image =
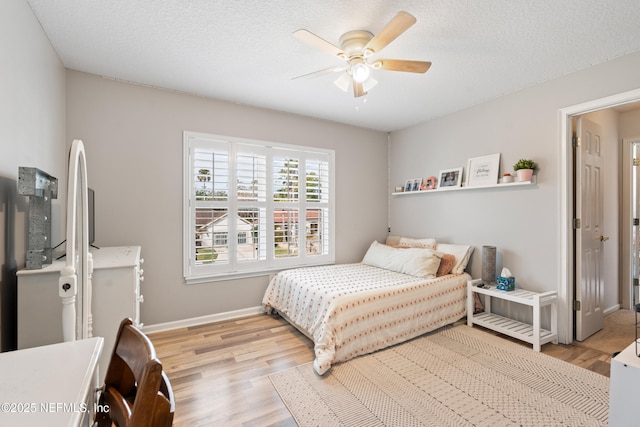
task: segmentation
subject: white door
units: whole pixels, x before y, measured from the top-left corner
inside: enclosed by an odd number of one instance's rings
[[[576,149],[576,217],[579,221],[575,228],[576,246],[576,297],[579,307],[576,307],[576,340],[581,341],[603,328],[602,294],[604,289],[603,278],[603,250],[607,239],[603,234],[603,178],[601,152],[601,131],[598,125],[585,119],[579,118],[577,124],[578,145]]]

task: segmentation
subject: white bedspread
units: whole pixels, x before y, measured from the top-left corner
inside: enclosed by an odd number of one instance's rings
[[[263,300],[265,311],[276,310],[312,339],[315,344],[314,370],[321,375],[329,369],[332,363],[342,361],[402,342],[456,321],[465,316],[466,283],[471,277],[466,274],[451,274],[433,279],[424,279],[358,263],[295,269],[284,271],[276,275],[267,288]]]

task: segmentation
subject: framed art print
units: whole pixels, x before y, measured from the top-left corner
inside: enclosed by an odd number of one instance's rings
[[[472,158],[468,159],[467,170],[467,187],[490,185],[495,185],[498,181],[498,173],[500,158],[500,153],[479,157]]]

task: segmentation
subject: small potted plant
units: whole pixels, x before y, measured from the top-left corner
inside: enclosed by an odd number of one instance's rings
[[[536,163],[532,160],[528,159],[520,159],[513,167],[513,168],[517,175],[518,181],[522,182],[531,181],[532,176],[534,171],[537,167]]]

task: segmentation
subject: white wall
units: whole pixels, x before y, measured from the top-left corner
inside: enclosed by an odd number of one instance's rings
[[[640,75],[637,71],[640,61],[640,53],[629,55],[510,94],[480,105],[391,134],[390,189],[410,177],[436,175],[440,169],[465,166],[468,158],[499,152],[502,156],[500,174],[511,171],[512,165],[520,158],[531,158],[540,164],[537,186],[511,189],[488,189],[392,198],[390,208],[392,233],[416,236],[434,236],[443,241],[472,244],[478,248],[473,257],[471,271],[474,277],[480,277],[482,245],[495,245],[498,250],[498,271],[503,265],[510,268],[521,286],[538,291],[558,289],[560,241],[559,229],[560,209],[560,140],[559,109],[635,89],[640,87]]]
[[[640,110],[631,111],[620,113],[619,119],[620,138],[640,138]]]
[[[23,166],[39,168],[58,178],[63,192],[65,183],[64,104],[65,71],[58,57],[25,0],[2,0],[0,4],[0,50],[2,59],[0,65],[0,240],[0,262],[2,269],[0,280],[0,306],[1,342],[2,350],[15,349],[16,329],[16,271],[24,266],[27,230],[28,198],[17,194],[18,167]],[[65,195],[60,193],[58,201],[54,201],[53,222],[53,241],[59,242],[63,220],[60,207]]]
[[[334,149],[336,153],[336,262],[359,262],[373,239],[385,239],[387,229],[387,134],[304,117],[228,103],[174,92],[124,83],[74,71],[67,71],[67,139],[81,138],[84,142],[87,154],[89,186],[95,189],[96,207],[96,245],[101,246],[141,245],[145,260],[143,289],[142,322],[151,325],[259,306],[268,280],[267,276],[185,286],[182,273],[182,134],[185,130]]]

